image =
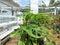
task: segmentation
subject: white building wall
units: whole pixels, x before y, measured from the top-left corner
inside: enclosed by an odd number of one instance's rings
[[[18,19],[13,15],[12,17],[12,12],[13,8],[12,10],[13,6],[12,8],[7,5],[4,3],[0,1],[0,45],[3,45],[1,43],[2,39],[6,40],[4,38],[8,36],[10,33],[14,31],[14,29],[20,28],[20,26],[18,24]],[[9,8],[4,8],[7,7]]]
[[[7,5],[1,2],[0,3],[0,7],[9,7]]]
[[[9,6],[1,2],[0,3],[0,11],[1,9],[0,15],[7,15],[11,16],[12,14],[11,10],[7,8],[4,7],[9,7]],[[2,11],[7,11],[5,12]]]

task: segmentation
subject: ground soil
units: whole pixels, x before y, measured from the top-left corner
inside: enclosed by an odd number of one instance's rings
[[[5,45],[18,45],[18,42],[19,38],[18,37],[14,37],[14,38],[9,39],[8,43],[7,41]]]
[[[52,35],[48,35],[49,38],[54,42],[55,42],[56,45],[60,45],[60,34],[59,34],[55,31],[54,30],[50,30],[53,34]]]

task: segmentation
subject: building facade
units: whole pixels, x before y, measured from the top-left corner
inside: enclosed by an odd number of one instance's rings
[[[0,15],[7,15],[12,16],[10,15],[15,15],[17,11],[17,8],[21,7],[20,6],[12,0],[0,0]]]
[[[12,0],[0,0],[0,45],[3,45],[3,42],[7,40],[6,39],[10,33],[14,31],[14,29],[20,28],[19,27],[18,20],[16,16],[16,13],[19,11],[20,7],[19,5]]]

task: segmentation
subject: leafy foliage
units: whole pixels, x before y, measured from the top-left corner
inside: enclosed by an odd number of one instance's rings
[[[45,26],[50,23],[51,23],[52,19],[51,19],[50,15],[44,14],[33,14],[29,13],[22,16],[24,17],[23,21],[24,19],[24,23],[25,24],[21,25],[21,28],[17,30],[19,31],[15,32],[16,33],[11,36],[15,36],[17,33],[20,37],[20,41],[19,39],[18,45],[43,45],[44,43],[44,39],[45,37],[48,38],[47,34],[48,35],[52,33],[48,31],[50,30]],[[46,44],[47,45],[49,42]]]
[[[47,37],[47,36],[50,32],[47,30],[49,29],[44,26],[52,21],[51,20],[49,16],[45,14],[46,15],[42,14],[31,14],[29,13],[25,15],[24,18],[24,23],[25,24],[21,25],[20,32],[20,38],[21,36],[20,40],[23,44],[24,41],[24,45],[41,45],[39,44],[43,45],[44,43],[44,38]],[[21,44],[21,43],[20,42],[20,44]]]
[[[50,18],[49,15],[43,14],[29,14],[25,16],[25,19],[26,23],[30,23],[39,24],[37,25],[42,24],[50,23],[51,22],[51,18],[50,20],[51,16]]]
[[[49,6],[53,6],[53,5],[55,2],[55,0],[50,0],[50,2]]]
[[[51,41],[49,42],[48,40],[45,45],[54,45]]]

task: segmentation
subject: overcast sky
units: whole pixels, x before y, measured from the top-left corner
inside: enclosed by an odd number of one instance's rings
[[[29,6],[30,2],[29,0],[13,0],[16,2],[19,4],[21,5],[19,6]],[[48,7],[50,0],[43,0]],[[39,0],[39,5],[43,4],[42,3],[42,0]]]

